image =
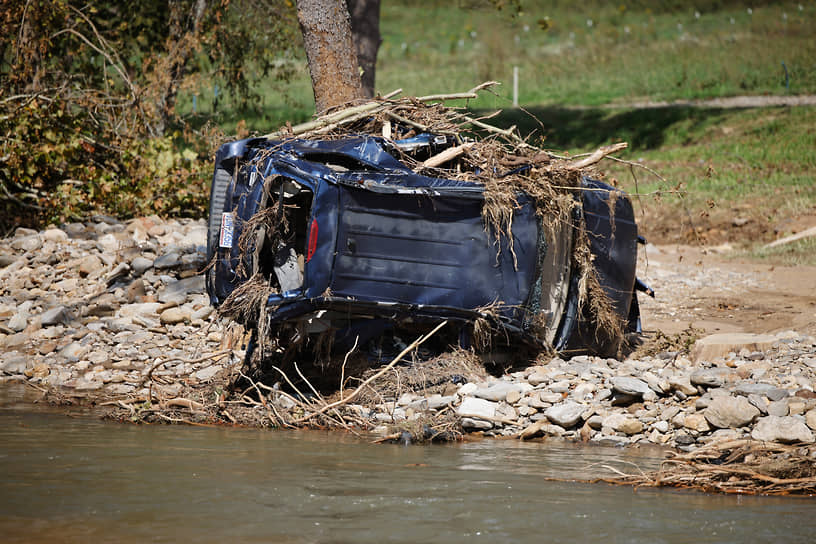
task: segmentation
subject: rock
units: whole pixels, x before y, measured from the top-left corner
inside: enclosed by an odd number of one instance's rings
[[[619,432],[629,435],[633,435],[642,432],[643,428],[642,422],[623,413],[614,413],[603,419],[602,427],[607,427]]]
[[[467,431],[480,431],[489,430],[493,428],[492,422],[486,420],[467,417],[462,417],[461,422],[462,428]]]
[[[37,233],[19,238],[17,236],[11,243],[11,247],[17,251],[32,252],[36,251],[42,247],[42,239]]]
[[[708,432],[710,429],[710,425],[702,413],[693,413],[685,416],[682,426],[688,429],[699,432]]]
[[[425,399],[427,404],[427,409],[432,410],[438,410],[447,406],[451,405],[457,401],[457,396],[455,395],[444,396],[436,394]]]
[[[131,317],[136,316],[155,317],[160,304],[153,302],[148,302],[144,303],[138,303],[122,305],[117,313],[118,317]]]
[[[669,421],[661,420],[654,423],[653,426],[654,429],[661,433],[665,433],[669,431],[670,426],[668,422]]]
[[[26,356],[21,354],[13,355],[8,355],[4,354],[4,357],[0,361],[0,371],[10,375],[21,375],[25,373],[27,369],[33,367],[33,363]]]
[[[170,283],[163,289],[158,292],[158,300],[163,303],[170,303],[183,304],[187,299],[188,295],[198,293],[203,293],[205,289],[205,282],[203,276],[197,275]]]
[[[693,385],[698,385],[708,387],[721,387],[726,382],[726,375],[730,373],[730,371],[726,369],[704,369],[702,370],[697,370],[690,375],[690,383]]]
[[[12,264],[16,261],[16,257],[12,255],[10,255],[0,254],[0,269],[6,268]]]
[[[567,401],[547,408],[544,413],[547,418],[554,423],[566,429],[574,426],[581,420],[581,416],[586,409],[586,406],[572,401]]]
[[[779,388],[773,385],[765,383],[758,383],[748,382],[746,383],[741,383],[734,387],[734,392],[747,397],[753,394],[764,396],[771,400],[780,400],[788,396],[787,390]]]
[[[136,279],[129,284],[125,292],[125,297],[128,303],[133,303],[141,301],[146,294],[146,288],[144,280],[140,279]]]
[[[63,231],[57,228],[49,228],[42,233],[42,238],[47,241],[58,242],[64,242],[68,240],[68,235]]]
[[[722,428],[736,428],[745,426],[754,421],[760,414],[760,410],[752,404],[744,397],[721,396],[714,398],[710,404],[704,411],[704,415],[707,421],[715,427]]]
[[[797,418],[791,416],[779,417],[770,415],[766,417],[760,418],[752,431],[751,436],[756,440],[771,442],[790,443],[812,443],[816,440],[812,432],[804,422]]]
[[[40,316],[41,324],[44,327],[53,326],[59,324],[64,323],[70,319],[70,316],[67,310],[64,306],[57,306],[46,311]]]
[[[194,375],[195,378],[200,381],[206,381],[211,379],[222,369],[220,365],[211,365],[195,372]]]
[[[177,267],[182,263],[180,255],[178,252],[171,252],[158,257],[153,263],[153,267],[160,270]]]
[[[473,393],[479,389],[478,385],[472,382],[468,382],[460,387],[457,392],[458,395],[463,397],[473,395]]]
[[[130,266],[125,262],[121,262],[111,271],[106,275],[105,280],[110,284],[121,278],[125,277],[129,274],[130,270]]]
[[[775,401],[768,404],[768,414],[772,416],[783,417],[789,415],[789,410],[787,401]]]
[[[498,404],[484,399],[472,397],[465,397],[457,409],[457,415],[462,417],[481,418],[491,419],[495,417]]]
[[[692,385],[690,381],[689,376],[672,376],[668,381],[670,386],[672,390],[681,392],[685,395],[695,395],[698,393],[696,388]]]
[[[748,395],[748,401],[758,409],[762,415],[768,415],[769,404],[766,398],[762,396],[755,394]]]
[[[96,256],[91,254],[92,255],[88,255],[81,260],[78,268],[80,276],[84,278],[101,270],[103,265],[100,259]]]
[[[170,325],[190,321],[191,313],[189,309],[184,307],[172,307],[163,311],[160,315],[160,322],[166,325]]]
[[[212,306],[207,305],[200,308],[192,313],[191,318],[193,320],[205,320],[211,315],[214,310]]]
[[[19,332],[24,330],[28,323],[28,318],[27,314],[18,312],[13,315],[7,324],[8,328],[15,332]]]
[[[514,404],[518,403],[521,398],[521,394],[520,391],[516,390],[512,390],[507,393],[505,401],[510,404]]]
[[[718,333],[697,340],[693,346],[691,357],[694,362],[705,361],[711,361],[718,358],[722,358],[731,352],[737,353],[744,349],[752,352],[765,351],[772,347],[777,338],[771,335],[743,333]]]
[[[508,393],[512,391],[518,393],[522,389],[519,385],[501,381],[492,384],[485,388],[481,388],[474,392],[473,396],[483,399],[496,402],[501,401],[505,401]]]
[[[154,261],[141,256],[138,256],[131,261],[130,266],[136,276],[140,276],[149,269],[153,267]]]
[[[807,426],[811,428],[812,430],[816,430],[816,409],[812,409],[805,414],[805,419]]]
[[[642,397],[646,393],[651,391],[647,383],[637,378],[631,377],[615,377],[610,380],[613,390],[613,391],[626,395],[638,396]]]

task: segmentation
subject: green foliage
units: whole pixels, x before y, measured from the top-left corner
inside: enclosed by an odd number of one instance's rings
[[[212,150],[221,139],[205,120],[199,118],[194,131],[175,110],[177,93],[206,81],[217,81],[243,104],[254,101],[258,78],[287,79],[293,65],[286,60],[297,43],[293,3],[263,0],[136,0],[129,2],[58,0],[9,0],[0,16],[6,30],[0,41],[0,230],[17,225],[37,226],[45,222],[80,218],[97,211],[125,217],[145,213],[200,215],[205,212]]]

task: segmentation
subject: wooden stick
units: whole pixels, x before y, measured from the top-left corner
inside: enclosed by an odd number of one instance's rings
[[[608,155],[629,147],[627,142],[621,142],[616,144],[601,147],[588,156],[580,160],[571,163],[566,167],[570,170],[574,171],[583,169],[598,162]]]
[[[463,154],[476,143],[474,142],[468,142],[461,145],[449,148],[423,162],[421,167],[428,168],[434,168],[451,160]]]
[[[763,247],[765,248],[771,248],[790,243],[807,237],[816,236],[816,227],[812,227],[796,234],[784,237],[768,244]]]

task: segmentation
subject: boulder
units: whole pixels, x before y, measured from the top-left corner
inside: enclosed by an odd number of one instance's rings
[[[775,336],[770,335],[743,333],[718,333],[696,340],[691,355],[692,360],[696,362],[703,361],[711,361],[719,358],[723,358],[730,352],[738,353],[743,349],[753,352],[766,351],[778,340]]]
[[[552,422],[566,429],[572,427],[581,421],[581,416],[587,407],[572,401],[567,401],[547,408],[544,413],[547,418]]]
[[[784,417],[772,416],[768,416],[759,419],[751,434],[752,438],[756,440],[771,442],[790,443],[812,443],[816,440],[813,433],[801,419],[789,416]]]
[[[745,426],[752,422],[760,415],[760,411],[757,407],[750,403],[748,399],[744,397],[719,396],[714,398],[709,405],[703,412],[706,419],[712,426],[720,428],[736,428]]]

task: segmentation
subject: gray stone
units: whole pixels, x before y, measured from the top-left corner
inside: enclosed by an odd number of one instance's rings
[[[470,417],[491,419],[495,417],[498,404],[487,400],[473,397],[465,397],[457,409],[457,414],[462,417]]]
[[[438,410],[447,406],[451,405],[456,402],[458,397],[456,395],[444,396],[436,394],[425,399],[427,403],[427,408],[431,410]]]
[[[720,387],[726,382],[726,374],[730,373],[730,371],[723,369],[704,369],[693,372],[690,376],[690,383],[693,385],[698,385],[706,387]]]
[[[787,416],[789,413],[788,403],[783,400],[781,401],[776,401],[769,403],[768,410],[768,414],[772,416],[781,417]]]
[[[653,428],[661,433],[667,433],[670,427],[668,421],[663,420],[659,420],[653,424]]]
[[[790,443],[812,443],[815,441],[813,433],[804,422],[797,418],[789,416],[785,417],[771,416],[760,418],[752,431],[751,436],[756,440],[771,442]]]
[[[146,303],[141,303],[127,304],[120,306],[118,313],[118,317],[128,317],[137,316],[154,317],[157,315],[157,311],[160,305],[159,303],[151,302]]]
[[[787,390],[779,388],[773,385],[765,383],[760,383],[744,382],[734,387],[734,392],[741,395],[746,396],[753,394],[765,396],[771,400],[779,400],[788,396]]]
[[[8,328],[15,332],[19,332],[24,330],[28,323],[28,318],[27,314],[18,312],[13,315],[7,324]]]
[[[686,395],[697,395],[697,389],[692,385],[690,381],[689,376],[673,376],[668,380],[670,386],[672,390],[680,392]]]
[[[493,428],[492,422],[485,420],[476,418],[464,417],[461,420],[462,428],[467,431],[482,431],[489,430]]]
[[[805,414],[805,419],[807,426],[811,428],[812,430],[816,430],[816,409],[812,409]]]
[[[209,306],[204,306],[193,312],[191,316],[191,320],[204,320],[208,318],[212,313],[214,311],[213,307],[208,305]]]
[[[544,413],[549,420],[565,428],[572,427],[581,421],[581,416],[586,409],[586,406],[570,401],[569,401],[547,408]]]
[[[750,403],[755,406],[759,410],[761,414],[766,415],[768,414],[769,404],[767,399],[763,396],[755,394],[750,394],[747,398]]]
[[[547,391],[541,391],[538,396],[539,400],[544,403],[553,404],[560,402],[564,399],[564,396],[560,393],[551,392]]]
[[[759,409],[753,405],[744,397],[728,397],[716,397],[704,411],[704,415],[707,421],[715,427],[722,428],[736,428],[744,426],[754,421],[760,414]]]
[[[642,380],[632,377],[615,377],[610,380],[613,390],[614,391],[625,395],[642,396],[646,393],[651,391],[648,384]]]
[[[33,361],[31,361],[24,355],[18,354],[14,355],[4,356],[2,360],[0,360],[0,370],[10,375],[20,375],[25,373],[25,371],[34,366]]]
[[[153,263],[153,267],[159,270],[171,268],[176,267],[182,264],[181,258],[178,252],[171,252],[158,257]]]
[[[194,373],[195,378],[200,381],[205,381],[209,380],[215,376],[222,368],[218,365],[212,365],[201,369]]]
[[[44,312],[40,315],[41,325],[44,327],[52,326],[66,322],[71,318],[67,310],[64,306],[57,306]]]
[[[205,284],[204,277],[200,275],[194,276],[173,282],[165,286],[158,294],[158,300],[163,303],[170,303],[183,304],[187,299],[188,295],[205,292]]]
[[[131,268],[136,276],[140,276],[149,269],[153,267],[153,260],[140,256],[138,256],[132,260],[130,264]]]
[[[0,269],[6,268],[12,264],[16,261],[16,257],[12,255],[0,254]]]
[[[505,401],[508,393],[512,391],[515,392],[520,392],[521,388],[519,385],[501,381],[492,384],[485,388],[478,389],[473,395],[478,398],[496,402],[501,401]]]
[[[47,241],[58,242],[64,242],[68,240],[68,235],[63,231],[57,228],[49,228],[42,233],[42,238]]]

